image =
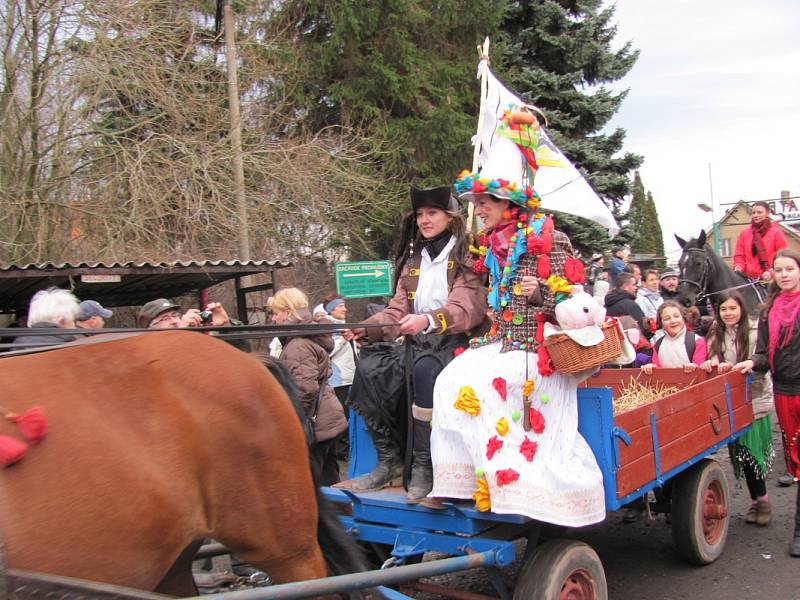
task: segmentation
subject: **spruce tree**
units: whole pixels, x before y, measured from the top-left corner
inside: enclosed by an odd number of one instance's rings
[[[461,169],[472,166],[471,137],[476,133],[479,87],[475,75],[477,60],[476,46],[499,26],[505,3],[487,0],[435,3],[423,0],[291,0],[283,4],[280,14],[295,31],[303,62],[308,63],[306,85],[291,91],[297,105],[297,116],[312,130],[339,124],[360,128],[366,136],[392,140],[393,146],[381,155],[387,170],[394,178],[375,199],[377,221],[369,234],[377,253],[387,255],[389,238],[401,212],[409,209],[408,184],[439,185],[451,183]]]
[[[663,232],[659,220],[656,206],[652,196],[652,192],[647,192],[649,225],[650,231],[650,236],[652,239],[652,252],[661,257],[665,257],[665,250],[663,236]],[[662,264],[658,266],[664,266],[665,261],[660,261]]]
[[[632,252],[637,253],[647,252],[651,242],[648,227],[648,202],[645,188],[640,175],[637,170],[634,175],[632,199],[627,214],[627,220],[629,224],[632,237],[629,241],[631,245]]]
[[[602,0],[540,0],[533,2],[520,0],[510,2],[502,23],[494,62],[498,76],[512,89],[545,111],[553,140],[578,168],[583,171],[598,194],[619,214],[624,199],[630,192],[629,172],[641,165],[642,157],[622,151],[626,131],[619,128],[608,134],[601,131],[619,108],[627,92],[614,92],[605,86],[623,77],[633,67],[638,55],[629,42],[616,51],[610,47],[617,30],[612,23],[614,7],[602,9]],[[558,224],[572,237],[594,239],[593,250],[608,248],[608,238],[589,228],[584,220],[562,218]]]

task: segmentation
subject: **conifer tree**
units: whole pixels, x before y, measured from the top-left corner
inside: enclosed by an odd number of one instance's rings
[[[665,250],[663,236],[663,232],[659,220],[656,206],[651,192],[647,191],[649,227],[651,228],[650,235],[652,239],[652,252],[659,256],[665,256]]]
[[[494,63],[499,77],[512,89],[544,110],[553,140],[576,166],[583,171],[596,191],[617,213],[630,190],[629,172],[641,164],[641,156],[623,152],[625,130],[618,128],[608,134],[601,132],[619,108],[627,92],[613,92],[606,86],[623,77],[633,67],[638,55],[629,42],[616,51],[610,46],[617,29],[612,23],[614,7],[602,8],[602,0],[541,0],[534,2],[518,0],[510,2],[502,23]],[[608,240],[583,220],[561,218],[558,225],[575,239],[594,239],[593,250],[608,247]]]

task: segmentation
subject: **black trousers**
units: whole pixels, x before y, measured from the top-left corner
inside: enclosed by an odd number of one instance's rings
[[[337,442],[337,438],[333,438],[316,444],[310,449],[311,465],[317,482],[322,486],[329,486],[340,481],[339,468],[336,452]]]

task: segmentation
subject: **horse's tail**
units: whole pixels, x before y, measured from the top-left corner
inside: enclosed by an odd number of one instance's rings
[[[368,567],[362,550],[351,536],[344,531],[335,508],[322,494],[319,483],[319,475],[310,464],[316,490],[316,497],[318,509],[318,541],[330,574],[337,575],[367,571]],[[299,390],[291,374],[286,366],[277,359],[270,356],[264,356],[261,360],[278,382],[284,388],[294,407],[302,424],[306,425],[307,417],[299,401]]]

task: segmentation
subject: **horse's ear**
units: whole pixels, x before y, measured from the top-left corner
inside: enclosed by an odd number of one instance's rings
[[[675,233],[675,237],[679,245],[682,249],[685,248],[687,241],[682,238],[676,234]]]
[[[698,243],[698,248],[702,248],[705,246],[707,239],[706,233],[704,229],[701,229],[700,236],[699,234],[697,245]]]

